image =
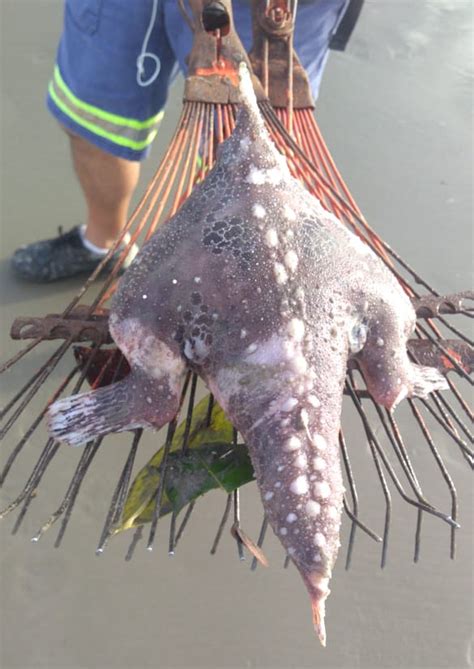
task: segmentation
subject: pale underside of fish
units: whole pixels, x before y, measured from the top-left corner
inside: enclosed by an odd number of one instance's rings
[[[321,641],[325,645],[324,606],[333,567],[338,552],[343,493],[338,441],[344,381],[349,357],[356,356],[373,400],[392,410],[404,397],[423,396],[446,385],[438,371],[411,363],[405,345],[415,326],[415,314],[409,299],[393,275],[367,245],[347,229],[290,175],[285,161],[272,142],[260,116],[246,67],[241,65],[241,104],[234,134],[220,146],[215,167],[174,216],[157,231],[122,278],[110,314],[110,333],[130,364],[132,373],[117,384],[58,401],[49,408],[50,434],[70,444],[81,444],[100,435],[139,427],[158,429],[176,416],[185,372],[190,367],[198,372],[247,443],[268,521],[301,574],[311,598],[314,624]]]

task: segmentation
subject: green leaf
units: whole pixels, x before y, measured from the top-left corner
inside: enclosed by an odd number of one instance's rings
[[[195,407],[189,431],[188,447],[184,455],[182,451],[183,442],[186,432],[186,420],[176,429],[168,457],[168,464],[160,515],[164,515],[173,511],[178,512],[189,503],[210,490],[220,488],[228,493],[254,479],[253,469],[245,445],[233,445],[233,427],[218,404],[214,403],[210,412],[209,395]],[[156,492],[160,483],[163,448],[161,448],[139,472],[130,489],[124,508],[121,521],[114,531],[120,532],[151,521],[156,502]]]

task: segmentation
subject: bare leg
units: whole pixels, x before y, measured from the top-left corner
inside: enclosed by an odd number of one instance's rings
[[[87,207],[86,238],[97,246],[105,248],[111,246],[123,228],[127,220],[129,205],[138,181],[140,170],[139,162],[131,161],[112,155],[102,150],[80,137],[68,133],[70,140],[73,164],[85,198]]]

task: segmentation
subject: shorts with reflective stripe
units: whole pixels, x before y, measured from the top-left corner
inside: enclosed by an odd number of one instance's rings
[[[186,74],[185,59],[191,49],[192,35],[180,12],[177,0],[82,0],[66,0],[63,31],[58,49],[56,66],[49,86],[47,104],[52,113],[66,128],[112,154],[132,160],[142,160],[148,153],[164,109],[169,87],[179,70]],[[327,57],[329,42],[345,10],[347,0],[307,0],[299,6],[295,35],[296,50],[309,74],[314,96],[317,97],[322,74]],[[233,0],[235,24],[246,49],[250,49],[252,40],[250,6],[248,0]],[[149,85],[141,86],[137,80],[137,64],[146,36],[148,40],[141,78],[142,83],[153,77],[159,61],[159,74]],[[150,23],[156,9],[155,21]]]

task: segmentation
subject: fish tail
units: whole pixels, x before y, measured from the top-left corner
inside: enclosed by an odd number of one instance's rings
[[[88,392],[64,398],[53,403],[48,410],[48,424],[51,436],[70,445],[79,445],[111,432],[118,432],[130,429],[138,424],[133,411],[134,403],[129,401],[128,384],[128,378],[118,383]]]

